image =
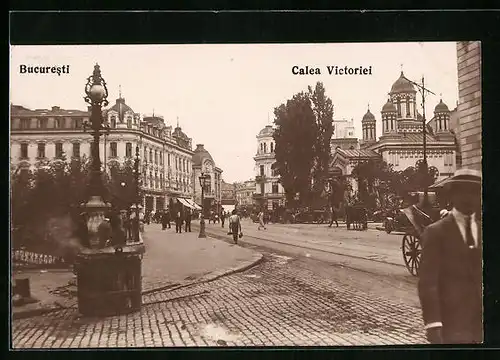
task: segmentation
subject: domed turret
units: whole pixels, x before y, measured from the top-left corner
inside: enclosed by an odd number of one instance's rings
[[[371,113],[369,109],[368,109],[365,115],[363,116],[362,121],[362,122],[371,121],[375,121],[375,116]]]
[[[260,137],[273,136],[274,130],[272,125],[267,125],[259,132],[258,137]]]
[[[444,133],[449,132],[450,111],[446,104],[441,100],[436,106],[434,110],[435,127],[434,129],[436,133]]]
[[[386,103],[383,105],[382,109],[382,113],[391,112],[392,114],[392,112],[396,113],[397,111],[396,107],[395,106],[389,98]]]
[[[434,110],[435,113],[442,112],[449,112],[449,109],[447,105],[441,99],[439,103],[436,106]]]
[[[376,142],[376,120],[374,115],[373,115],[368,106],[368,109],[362,119],[363,144],[371,143]]]
[[[400,76],[396,81],[395,81],[391,88],[391,94],[398,93],[406,93],[410,92],[415,93],[416,91],[413,84],[407,80],[404,76],[404,74],[402,70]]]
[[[192,160],[193,166],[201,166],[204,161],[204,160],[208,159],[213,163],[214,163],[213,159],[209,152],[205,149],[203,144],[198,144],[195,146],[197,146],[192,157]]]

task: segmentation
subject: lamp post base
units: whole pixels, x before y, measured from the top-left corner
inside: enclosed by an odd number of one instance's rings
[[[198,238],[206,238],[205,227],[205,222],[203,218],[203,216],[200,220],[200,230]]]
[[[98,231],[99,227],[103,222],[105,213],[110,207],[110,205],[104,202],[101,196],[91,196],[87,203],[82,204],[82,208],[87,214],[87,225],[89,240],[89,244],[90,248],[95,249],[99,248],[104,247],[105,244],[101,244]]]

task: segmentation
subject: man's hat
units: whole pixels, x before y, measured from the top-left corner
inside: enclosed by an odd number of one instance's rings
[[[476,170],[470,169],[458,169],[455,173],[451,178],[447,179],[443,185],[445,188],[449,188],[456,184],[460,184],[481,185],[481,172]]]

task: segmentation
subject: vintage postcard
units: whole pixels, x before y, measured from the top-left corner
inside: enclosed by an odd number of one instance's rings
[[[481,44],[478,40],[453,42],[262,44],[94,45],[13,45],[10,49],[10,151],[12,348],[118,348],[244,346],[333,346],[482,343],[481,128]]]

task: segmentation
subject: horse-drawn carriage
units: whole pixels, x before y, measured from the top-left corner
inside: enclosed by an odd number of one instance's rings
[[[400,210],[405,215],[406,221],[401,229],[397,229],[404,232],[401,246],[404,263],[410,273],[414,276],[418,276],[421,259],[422,246],[421,237],[425,227],[440,219],[440,209],[436,200],[436,193],[432,192],[428,192],[428,205],[424,210],[423,203],[423,192],[419,192],[414,194],[418,196],[418,204],[415,204]]]

